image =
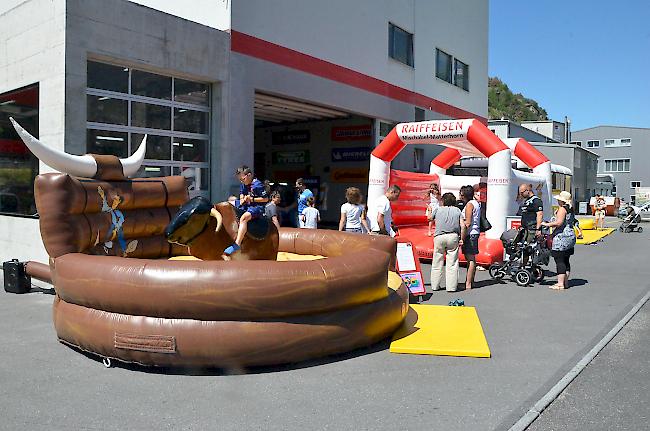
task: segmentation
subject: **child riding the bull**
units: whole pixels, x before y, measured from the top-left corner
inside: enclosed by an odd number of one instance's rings
[[[224,255],[228,256],[240,250],[242,241],[248,230],[248,222],[252,220],[260,218],[264,216],[265,206],[269,201],[267,188],[263,182],[254,177],[252,170],[247,165],[242,165],[237,169],[235,174],[240,182],[240,200],[239,209],[245,211],[240,218],[239,226],[237,236],[235,242],[224,250]]]

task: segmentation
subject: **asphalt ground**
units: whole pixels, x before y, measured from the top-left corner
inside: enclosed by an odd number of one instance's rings
[[[456,298],[463,298],[466,305],[476,307],[493,356],[489,359],[390,354],[387,342],[344,355],[284,367],[244,370],[159,370],[119,365],[107,370],[97,358],[83,354],[58,342],[51,321],[52,295],[39,291],[23,295],[0,293],[0,429],[15,430],[176,430],[240,430],[257,429],[274,430],[335,429],[477,430],[508,429],[557,383],[650,289],[649,232],[625,234],[616,232],[595,246],[580,246],[572,260],[573,287],[565,291],[554,291],[544,286],[518,287],[513,282],[493,283],[486,270],[477,273],[477,288],[461,293],[434,292],[424,303],[445,304]],[[611,372],[605,368],[596,371],[593,383],[604,389],[597,373]],[[586,385],[595,392],[599,391],[587,381]],[[545,283],[553,284],[554,276]]]
[[[650,409],[647,405],[650,401],[650,304],[647,302],[618,334],[557,398],[530,427],[529,431],[567,431],[574,430],[611,431],[646,430],[650,428]]]

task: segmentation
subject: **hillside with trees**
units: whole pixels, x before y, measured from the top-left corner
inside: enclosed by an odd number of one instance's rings
[[[490,77],[488,83],[488,113],[489,119],[499,119],[504,118],[514,121],[518,123],[522,121],[547,120],[547,112],[534,100],[525,97],[521,94],[513,94],[506,84],[497,77]]]

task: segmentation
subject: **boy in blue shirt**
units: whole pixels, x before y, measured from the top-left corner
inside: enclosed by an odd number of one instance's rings
[[[242,165],[237,170],[235,174],[241,183],[240,186],[239,209],[245,211],[240,218],[237,236],[235,242],[224,250],[224,255],[229,256],[233,253],[240,250],[242,241],[247,231],[247,225],[250,220],[253,220],[264,216],[265,206],[269,201],[268,197],[268,193],[264,184],[256,178],[254,178],[252,170],[246,165]]]

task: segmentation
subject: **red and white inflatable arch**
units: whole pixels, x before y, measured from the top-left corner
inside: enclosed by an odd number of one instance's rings
[[[515,200],[517,183],[542,181],[546,183],[545,207],[551,209],[551,163],[545,156],[523,139],[502,141],[481,122],[474,119],[463,119],[459,120],[439,120],[398,124],[371,154],[370,163],[368,198],[368,206],[372,207],[376,199],[384,193],[389,184],[391,162],[407,144],[434,144],[446,146],[445,150],[432,160],[430,173],[440,176],[442,189],[445,190],[444,181],[446,170],[463,157],[487,157],[488,170],[487,185],[487,217],[494,227],[485,234],[489,238],[498,239],[506,227],[506,216],[514,214],[512,210],[516,204]],[[511,160],[513,153],[533,170],[533,174],[512,170]]]

